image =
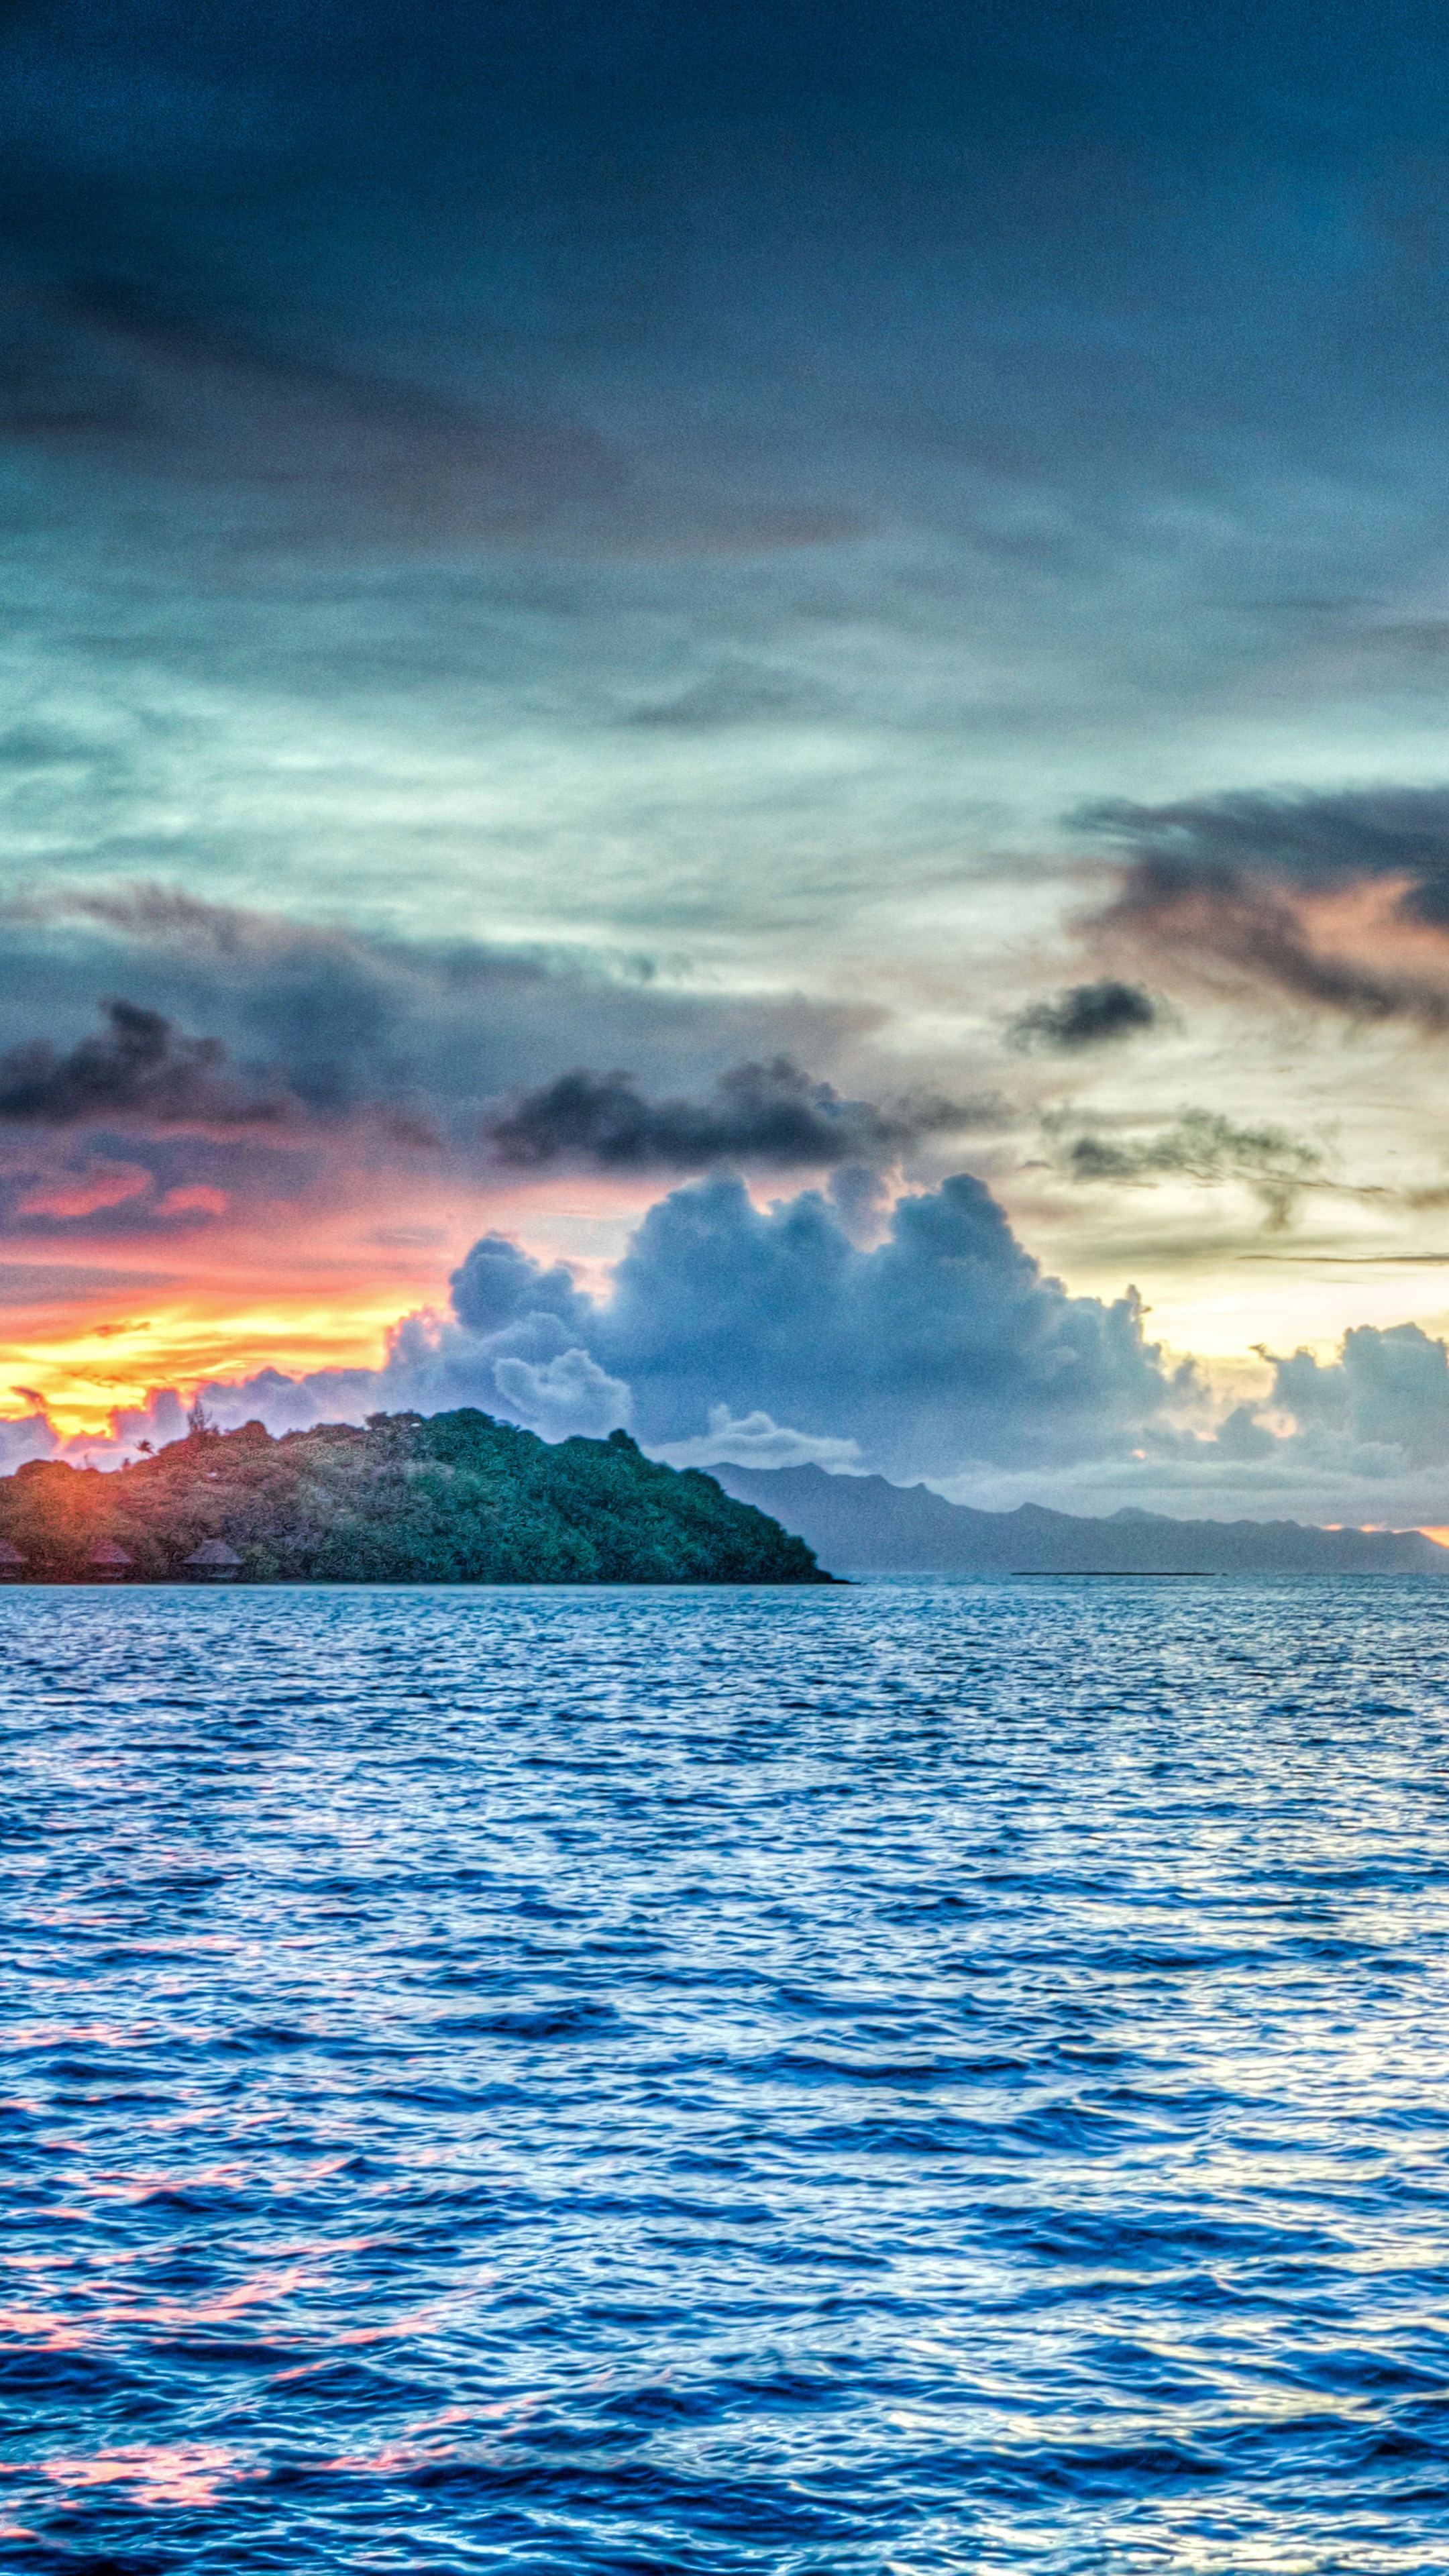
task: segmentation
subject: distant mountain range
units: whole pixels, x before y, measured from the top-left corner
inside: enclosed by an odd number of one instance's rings
[[[1005,1514],[952,1504],[920,1483],[903,1489],[878,1476],[831,1475],[814,1465],[765,1471],[722,1464],[710,1471],[729,1495],[755,1505],[806,1541],[824,1566],[843,1574],[1029,1575],[1038,1573],[1233,1574],[1423,1573],[1449,1577],[1449,1553],[1416,1530],[1376,1532],[1306,1526],[1290,1521],[1184,1521],[1128,1508],[1095,1520],[1028,1504]]]

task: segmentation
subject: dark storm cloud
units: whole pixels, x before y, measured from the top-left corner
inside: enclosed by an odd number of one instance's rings
[[[1068,1174],[1078,1182],[1141,1184],[1174,1177],[1205,1185],[1241,1181],[1260,1198],[1273,1225],[1286,1225],[1303,1190],[1321,1177],[1324,1159],[1316,1148],[1275,1126],[1239,1127],[1222,1115],[1198,1108],[1183,1111],[1172,1126],[1146,1138],[1126,1139],[1092,1130],[1065,1136],[1062,1149]],[[1048,1130],[1062,1136],[1067,1122],[1052,1120]]]
[[[103,1031],[63,1051],[43,1039],[15,1047],[0,1056],[0,1121],[57,1126],[118,1121],[160,1125],[196,1122],[226,1126],[274,1122],[285,1110],[280,1098],[239,1082],[227,1069],[224,1049],[216,1039],[184,1037],[164,1015],[120,999],[102,1005]]]
[[[1131,853],[1148,903],[1155,889],[1177,882],[1230,887],[1259,874],[1308,890],[1339,888],[1362,878],[1408,880],[1405,910],[1409,917],[1438,925],[1449,923],[1449,787],[1414,788],[1385,786],[1327,792],[1238,792],[1151,806],[1110,799],[1082,808],[1074,818],[1082,828],[1110,839]]]
[[[1010,7],[762,5],[520,8],[465,0],[424,10],[144,3],[128,10],[37,5],[0,22],[0,214],[27,306],[15,350],[22,413],[36,427],[264,473],[251,433],[275,439],[277,475],[335,476],[391,526],[493,527],[586,505],[636,541],[760,544],[792,544],[918,505],[970,522],[1007,555],[1060,565],[1101,541],[1042,510],[993,512],[981,487],[1219,484],[1241,439],[1303,420],[1317,465],[1353,447],[1364,415],[1433,418],[1447,370],[1432,328],[1443,211],[1404,166],[1417,138],[1437,154],[1449,82],[1433,15],[1348,6],[1325,34],[1301,8]],[[641,490],[600,496],[596,478],[639,472]],[[1396,180],[1373,200],[1374,156],[1388,147]]]
[[[1025,1048],[1037,1046],[1064,1052],[1079,1052],[1114,1042],[1159,1025],[1162,1015],[1160,1006],[1145,988],[1113,978],[1105,978],[1067,988],[1052,999],[1027,1007],[1014,1017],[1008,1030],[1015,1043]]]
[[[766,1062],[737,1065],[719,1075],[709,1098],[648,1100],[628,1073],[574,1070],[518,1101],[486,1128],[501,1161],[526,1169],[573,1161],[606,1170],[703,1169],[749,1159],[775,1165],[816,1167],[890,1160],[927,1138],[1001,1120],[994,1103],[960,1104],[925,1095],[890,1109],[843,1097],[784,1055]]]
[[[731,1066],[756,1049],[767,1062],[797,1046],[828,1059],[872,1027],[877,1014],[789,1000],[767,1005],[682,996],[657,989],[644,971],[609,973],[580,960],[471,942],[406,942],[202,901],[170,887],[144,886],[35,896],[5,907],[0,945],[0,1025],[12,1035],[12,1088],[17,1116],[205,1115],[219,1121],[276,1116],[284,1103],[295,1120],[382,1119],[401,1146],[441,1140],[477,1161],[480,1124],[506,1095],[543,1096],[582,1039],[608,1061],[626,1053],[652,1090]],[[124,988],[137,1022],[110,1019],[103,1039],[87,1034],[99,994]],[[565,1147],[557,1112],[550,1137],[538,1112],[527,1159],[545,1163]],[[827,1086],[814,1109],[826,1121]],[[803,1117],[812,1086],[801,1076]]]
[[[1399,891],[1392,915],[1404,925],[1438,932],[1449,925],[1449,789],[1384,788],[1331,793],[1238,793],[1149,807],[1114,800],[1085,807],[1073,818],[1080,827],[1116,845],[1128,861],[1120,892],[1094,923],[1189,968],[1218,963],[1243,972],[1301,1001],[1365,1019],[1410,1017],[1433,1031],[1449,1027],[1449,974],[1375,954],[1369,937],[1347,954],[1316,934],[1304,906],[1312,898],[1385,882]]]

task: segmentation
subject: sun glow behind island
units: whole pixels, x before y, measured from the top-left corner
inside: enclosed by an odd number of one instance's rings
[[[5,1357],[14,1414],[16,1394],[38,1396],[57,1431],[65,1437],[105,1435],[114,1412],[143,1406],[152,1390],[171,1386],[186,1394],[212,1379],[243,1380],[269,1368],[294,1377],[322,1368],[377,1368],[384,1355],[388,1328],[397,1320],[395,1300],[320,1305],[299,1297],[240,1307],[223,1303],[211,1308],[200,1298],[158,1307],[156,1313],[27,1338],[23,1327],[6,1331]]]
[[[418,1225],[421,1244],[378,1241],[387,1232],[385,1203],[374,1226],[322,1207],[304,1235],[297,1219],[197,1229],[182,1243],[116,1239],[88,1244],[86,1261],[61,1237],[26,1245],[26,1259],[0,1268],[7,1415],[40,1399],[57,1432],[66,1438],[103,1436],[113,1413],[143,1406],[154,1389],[173,1388],[185,1395],[214,1380],[243,1381],[267,1369],[291,1378],[327,1368],[377,1368],[398,1317],[445,1295],[449,1250],[437,1248],[440,1229]],[[458,1250],[466,1247],[466,1219],[458,1231]]]

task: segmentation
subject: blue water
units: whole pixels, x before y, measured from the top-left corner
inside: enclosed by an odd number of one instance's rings
[[[0,1597],[5,1878],[0,2564],[23,2569],[381,2571],[940,2576],[940,2571],[1449,2569],[1449,1981],[1449,1599],[1429,1586],[1369,1580],[1313,1585],[1073,1583],[801,1593],[65,1592]]]

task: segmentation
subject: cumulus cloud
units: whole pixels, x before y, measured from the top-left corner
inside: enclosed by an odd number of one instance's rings
[[[826,1197],[810,1190],[761,1212],[736,1180],[712,1178],[677,1189],[648,1213],[605,1298],[585,1295],[566,1271],[498,1235],[483,1238],[454,1274],[452,1310],[403,1316],[379,1369],[323,1369],[295,1379],[273,1369],[198,1390],[224,1428],[259,1416],[274,1432],[386,1410],[430,1413],[468,1403],[558,1438],[630,1425],[645,1447],[676,1465],[802,1465],[931,1481],[959,1499],[998,1509],[1035,1499],[1090,1513],[1135,1503],[1182,1514],[1439,1523],[1449,1520],[1449,1346],[1416,1324],[1349,1331],[1336,1357],[1262,1354],[1266,1391],[1231,1402],[1218,1420],[1191,1367],[1172,1368],[1144,1335],[1137,1299],[1074,1298],[1024,1253],[986,1189],[962,1176],[897,1203],[886,1238],[870,1250],[851,1242]],[[141,1439],[172,1440],[184,1429],[183,1398],[170,1387],[114,1415],[111,1439],[65,1443],[69,1454],[114,1464]],[[31,1390],[15,1388],[27,1416],[0,1427],[0,1466],[62,1447]]]
[[[961,1104],[921,1093],[888,1110],[865,1101],[843,1099],[829,1083],[815,1080],[788,1056],[733,1066],[719,1075],[708,1098],[648,1100],[630,1074],[577,1069],[522,1097],[488,1124],[486,1131],[501,1161],[526,1169],[576,1162],[607,1170],[704,1169],[714,1164],[756,1160],[782,1167],[816,1167],[891,1159],[923,1139],[1000,1119],[995,1104]]]
[[[578,1434],[600,1438],[617,1427],[627,1427],[632,1413],[629,1386],[607,1374],[583,1349],[573,1348],[540,1363],[505,1354],[494,1362],[494,1382],[510,1413],[547,1439]]]
[[[1067,1511],[1097,1513],[1142,1506],[1181,1517],[1266,1520],[1282,1518],[1365,1526],[1449,1526],[1449,1344],[1412,1322],[1386,1328],[1366,1326],[1349,1329],[1331,1358],[1302,1348],[1286,1354],[1258,1353],[1267,1382],[1258,1393],[1229,1402],[1215,1422],[1206,1410],[1148,1421],[1130,1454],[1076,1460],[1045,1475],[1026,1464],[936,1479],[951,1497],[994,1509],[1013,1509],[1023,1501],[1047,1501]]]
[[[1071,1114],[1054,1116],[1047,1121],[1048,1132],[1061,1138],[1065,1166],[1072,1179],[1082,1183],[1150,1185],[1162,1178],[1185,1179],[1204,1186],[1241,1181],[1260,1199],[1273,1226],[1287,1225],[1302,1191],[1321,1177],[1323,1157],[1315,1147],[1275,1126],[1239,1127],[1222,1115],[1198,1107],[1183,1110],[1172,1126],[1145,1137],[1129,1138],[1090,1128],[1071,1134]]]
[[[713,1178],[673,1192],[647,1213],[589,1330],[589,1344],[604,1365],[631,1384],[639,1438],[654,1444],[695,1437],[719,1403],[739,1419],[758,1409],[813,1436],[853,1439],[870,1464],[917,1475],[948,1471],[975,1457],[1061,1458],[1117,1445],[1175,1391],[1130,1294],[1112,1305],[1070,1296],[1016,1243],[1002,1210],[978,1181],[959,1174],[934,1191],[898,1201],[886,1239],[870,1251],[853,1244],[827,1200],[811,1191],[761,1212],[737,1179]]]
[[[1337,1360],[1325,1363],[1306,1350],[1273,1359],[1272,1406],[1293,1417],[1300,1443],[1313,1450],[1337,1454],[1358,1473],[1397,1472],[1402,1466],[1449,1465],[1449,1350],[1443,1340],[1410,1323],[1386,1329],[1364,1326],[1346,1332]]]
[[[1017,1244],[1002,1210],[980,1182],[960,1174],[933,1191],[898,1200],[883,1241],[863,1249],[824,1194],[810,1190],[760,1211],[737,1178],[711,1178],[677,1189],[647,1212],[603,1299],[584,1295],[561,1264],[548,1267],[500,1235],[485,1236],[453,1275],[451,1314],[419,1312],[398,1323],[381,1370],[323,1370],[295,1380],[274,1371],[201,1390],[224,1425],[259,1416],[275,1430],[402,1407],[430,1412],[469,1402],[559,1436],[629,1422],[644,1445],[682,1457],[698,1442],[701,1456],[865,1466],[908,1476],[954,1474],[976,1460],[1051,1465],[1124,1453],[1144,1425],[1192,1392],[1190,1373],[1169,1370],[1145,1335],[1134,1294],[1110,1303],[1072,1296]]]
[[[1025,1008],[1009,1023],[1009,1034],[1017,1045],[1072,1053],[1100,1047],[1160,1025],[1162,1007],[1144,987],[1108,977],[1064,989],[1056,996]]]
[[[32,1389],[17,1387],[12,1392],[31,1404],[34,1409],[23,1416],[0,1419],[0,1475],[9,1475],[29,1459],[56,1457],[62,1445],[44,1410],[43,1401]]]
[[[559,1263],[546,1270],[511,1239],[492,1232],[475,1243],[448,1281],[453,1312],[467,1331],[483,1340],[517,1325],[522,1317],[544,1315],[582,1331],[592,1311],[591,1302],[578,1290],[568,1269]]]
[[[861,1465],[859,1444],[855,1440],[810,1434],[778,1423],[760,1408],[739,1420],[732,1419],[727,1404],[710,1406],[707,1430],[695,1439],[660,1445],[654,1453],[676,1468],[709,1467],[726,1463],[764,1468],[782,1468],[814,1463],[831,1472],[851,1472]]]
[[[553,1440],[577,1433],[595,1437],[630,1420],[631,1392],[584,1346],[598,1310],[561,1266],[546,1267],[505,1237],[489,1235],[476,1244],[451,1278],[452,1312],[424,1308],[402,1317],[390,1331],[381,1368],[324,1368],[295,1377],[268,1367],[243,1380],[208,1380],[196,1390],[223,1429],[258,1417],[276,1434],[322,1421],[361,1421],[373,1410],[413,1410],[428,1414],[469,1404],[524,1424]],[[144,1405],[115,1415],[115,1443],[178,1437],[185,1410],[175,1389],[160,1389]],[[85,1444],[100,1457],[103,1443]]]

